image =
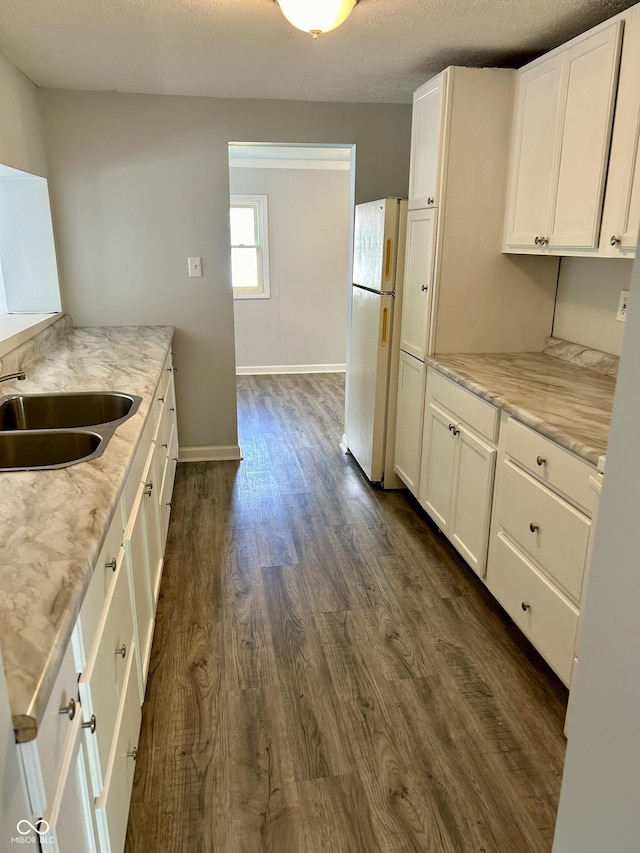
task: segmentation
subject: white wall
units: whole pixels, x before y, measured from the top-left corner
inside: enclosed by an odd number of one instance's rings
[[[346,321],[347,311],[350,208],[350,174],[348,170],[267,168],[263,169],[232,167],[230,171],[230,189],[232,193],[268,195],[269,247],[271,295],[268,299],[234,299],[236,363],[239,367],[318,365],[344,365],[346,357]]]
[[[616,355],[620,355],[625,324],[616,320],[616,316],[620,290],[628,289],[633,260],[623,259],[562,258],[560,268],[553,332],[554,336]]]
[[[600,509],[597,525],[579,649],[580,660],[573,699],[572,717],[553,849],[554,853],[636,853],[640,846],[640,624],[638,609],[640,598],[640,444],[637,431],[640,418],[640,305],[630,305],[618,377]],[[631,297],[640,298],[640,259],[635,262]]]
[[[356,201],[407,193],[411,106],[239,100],[56,91],[42,91],[41,98],[50,168],[50,181],[64,304],[77,324],[173,324],[176,328],[177,383],[181,444],[185,446],[233,446],[237,443],[233,302],[231,293],[228,210],[229,198],[228,145],[229,141],[357,144]],[[203,257],[203,278],[187,278],[188,255]]]
[[[0,163],[41,176],[47,176],[47,166],[38,98],[38,89],[28,78],[14,67],[4,56],[0,53]]]

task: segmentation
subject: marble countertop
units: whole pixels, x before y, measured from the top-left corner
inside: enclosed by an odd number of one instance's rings
[[[538,352],[534,353],[464,354],[438,355],[425,359],[437,370],[542,434],[596,466],[600,457],[606,453],[616,381],[613,377],[549,354]]]
[[[173,327],[75,328],[52,343],[39,356],[33,346],[25,352],[23,362],[28,377],[23,382],[4,382],[0,388],[1,394],[55,391],[118,390],[143,397],[138,412],[118,427],[101,457],[63,469],[0,473],[0,643],[16,737],[20,743],[34,738],[89,583],[93,566],[118,503],[173,336]],[[3,358],[0,373],[9,371]]]

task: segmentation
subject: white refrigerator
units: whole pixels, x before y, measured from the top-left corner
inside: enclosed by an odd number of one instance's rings
[[[344,451],[352,454],[370,481],[381,484],[385,488],[404,488],[404,484],[394,472],[395,416],[397,397],[402,286],[406,230],[407,202],[397,198],[387,198],[355,206],[354,244],[345,410],[345,431],[341,445]]]

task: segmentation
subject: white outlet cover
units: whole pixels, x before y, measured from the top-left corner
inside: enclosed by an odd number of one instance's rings
[[[616,319],[621,322],[625,322],[628,308],[630,290],[621,290],[620,295]]]

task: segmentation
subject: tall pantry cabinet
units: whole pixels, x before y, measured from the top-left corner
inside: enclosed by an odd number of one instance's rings
[[[435,353],[472,352],[539,351],[551,331],[558,259],[504,255],[502,251],[505,193],[516,72],[508,69],[478,69],[450,67],[415,91],[413,105],[405,275],[402,321],[398,411],[396,434],[396,472],[417,497],[419,492],[426,375],[425,357]]]

